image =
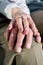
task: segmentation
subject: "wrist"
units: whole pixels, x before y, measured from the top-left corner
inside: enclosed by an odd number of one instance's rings
[[[21,12],[22,10],[19,8],[12,8],[11,13],[12,19],[13,17],[17,12]]]

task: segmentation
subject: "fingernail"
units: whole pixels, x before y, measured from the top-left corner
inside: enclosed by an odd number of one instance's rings
[[[12,51],[12,47],[9,47],[9,50]]]
[[[41,37],[37,37],[36,40],[39,44],[41,41]]]
[[[12,25],[9,25],[9,30],[13,29],[12,28]]]
[[[31,48],[31,44],[27,44],[26,47],[27,49]]]
[[[16,49],[16,52],[20,53],[22,50],[23,49],[20,48]]]

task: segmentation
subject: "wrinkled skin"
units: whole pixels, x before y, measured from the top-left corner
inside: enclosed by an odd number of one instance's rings
[[[30,48],[32,44],[32,40],[33,36],[36,38],[36,42],[40,43],[41,41],[40,33],[39,33],[37,28],[36,28],[35,24],[32,19],[31,16],[26,14],[22,12],[18,12],[15,14],[14,15],[7,29],[4,34],[5,37],[8,42],[8,44],[9,50],[13,50],[14,46],[15,44],[16,51],[16,52],[20,53],[22,50],[21,46],[23,45],[23,40],[25,37],[26,35],[26,40],[25,47],[29,49]],[[16,38],[17,36],[16,46],[15,43],[14,43],[16,39]]]

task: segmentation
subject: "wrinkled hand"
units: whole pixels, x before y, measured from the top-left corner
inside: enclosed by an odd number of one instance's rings
[[[15,41],[17,36],[17,41],[15,47],[17,52],[21,52],[22,48],[20,47],[22,46],[24,37],[26,36],[26,41],[25,46],[26,48],[30,48],[31,47],[33,35],[35,36],[37,42],[40,43],[41,41],[40,33],[38,31],[35,25],[35,24],[32,19],[31,16],[26,14],[22,12],[20,12],[16,13],[13,17],[13,18],[10,23],[7,29],[4,34],[5,37],[8,42],[9,49],[12,50],[14,47],[15,42],[14,44]]]

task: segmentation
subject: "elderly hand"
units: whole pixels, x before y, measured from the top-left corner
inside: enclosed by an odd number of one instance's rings
[[[21,11],[18,12],[13,15],[13,18],[10,23],[7,29],[4,34],[5,37],[8,42],[9,49],[12,50],[14,47],[15,42],[14,44],[15,41],[17,36],[17,41],[15,46],[16,50],[16,52],[21,52],[22,48],[20,47],[22,46],[24,37],[26,36],[26,41],[25,46],[26,48],[30,48],[31,47],[33,35],[35,36],[37,42],[40,43],[41,41],[40,33],[38,31],[35,25],[35,24],[32,19],[30,15],[26,14]]]

